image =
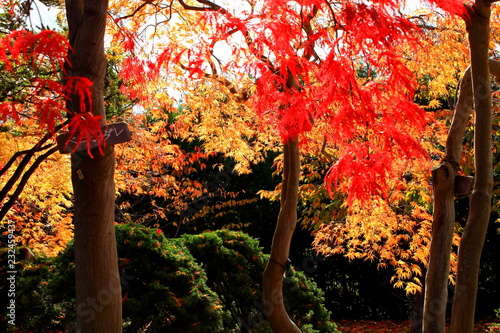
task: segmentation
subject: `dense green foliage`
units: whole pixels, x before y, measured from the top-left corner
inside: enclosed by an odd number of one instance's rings
[[[208,276],[208,283],[212,290],[216,291],[229,314],[225,319],[225,327],[240,327],[257,332],[271,332],[263,313],[264,309],[261,278],[268,256],[262,254],[258,241],[243,233],[224,230],[195,235],[184,235],[179,240],[187,246],[197,261],[203,263]],[[330,314],[324,307],[324,298],[323,293],[316,285],[314,281],[306,277],[304,273],[296,271],[290,267],[286,273],[284,293],[285,301],[289,315],[296,322],[303,332],[336,332],[335,325],[330,322]]]
[[[222,330],[221,322],[222,312],[218,296],[206,285],[206,274],[182,243],[169,241],[161,234],[147,228],[126,225],[117,227],[117,243],[120,261],[119,266],[122,273],[123,315],[125,324],[130,323],[125,332],[137,332],[141,327],[145,327],[154,332],[166,329],[172,332],[197,332],[218,331]]]
[[[222,332],[222,309],[217,295],[206,286],[206,274],[181,243],[168,241],[164,236],[146,228],[126,226],[119,226],[117,233],[118,250],[119,254],[123,299],[124,332],[137,332],[146,326],[150,332],[157,332],[166,329],[172,332]],[[65,252],[52,260],[45,260],[32,266],[25,266],[17,277],[19,293],[18,306],[16,323],[24,330],[37,330],[64,331],[75,327],[75,291],[74,246],[70,243]],[[98,311],[105,299],[100,300],[89,300],[81,310],[87,312],[91,316],[93,311]],[[106,286],[102,286],[104,295]]]
[[[263,314],[261,277],[267,259],[256,240],[241,232],[227,231],[218,231],[167,239],[160,230],[129,224],[117,226],[117,240],[123,299],[124,332],[137,332],[145,329],[149,332],[237,332],[245,331],[271,332]],[[21,330],[50,331],[65,331],[73,329],[75,325],[74,254],[71,242],[65,251],[54,259],[40,258],[34,263],[20,265],[17,280],[18,296],[16,306],[16,323]],[[304,332],[337,332],[334,324],[330,322],[330,314],[323,306],[324,300],[323,293],[312,280],[290,268],[287,272],[285,301],[292,317]],[[90,300],[81,310],[91,315],[92,311],[98,311],[102,300]]]

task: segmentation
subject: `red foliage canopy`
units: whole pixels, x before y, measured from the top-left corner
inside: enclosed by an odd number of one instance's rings
[[[210,31],[205,39],[196,37],[200,42],[185,49],[176,44],[168,47],[155,58],[149,61],[141,60],[146,72],[152,74],[161,72],[159,68],[179,65],[188,71],[191,78],[201,78],[213,69],[212,51],[217,41],[224,41],[232,46],[233,57],[223,66],[221,72],[234,73],[236,77],[242,73],[255,78],[256,92],[251,98],[252,105],[257,114],[275,125],[284,141],[309,131],[317,124],[327,124],[324,136],[334,145],[340,148],[340,158],[328,173],[326,181],[334,186],[344,183],[350,199],[366,198],[372,195],[384,195],[388,190],[387,178],[397,172],[392,161],[405,159],[410,161],[425,156],[419,142],[419,135],[429,120],[425,112],[413,103],[415,79],[405,65],[402,56],[404,51],[418,46],[418,29],[399,11],[403,1],[390,0],[366,1],[297,0],[292,3],[285,0],[262,1],[236,15],[211,1],[200,1],[201,7],[183,6],[202,12],[199,23]],[[465,15],[467,10],[462,0],[431,0],[430,2],[453,14]],[[133,79],[131,62],[140,63],[129,59],[124,72],[125,78]]]
[[[29,84],[24,85],[22,93],[7,92],[5,100],[0,102],[0,120],[5,121],[9,118],[19,122],[24,114],[37,118],[40,128],[53,134],[69,123],[70,132],[76,135],[79,140],[92,138],[102,142],[102,130],[97,117],[92,115],[91,94],[90,88],[93,83],[83,77],[63,77],[69,47],[69,43],[65,37],[58,33],[50,30],[44,30],[37,34],[24,30],[16,30],[0,39],[0,63],[11,76],[23,76],[22,70],[30,69],[28,76]],[[71,113],[66,107],[66,102],[69,96],[75,96],[79,98],[81,114],[72,115],[72,122],[66,122],[62,119]]]

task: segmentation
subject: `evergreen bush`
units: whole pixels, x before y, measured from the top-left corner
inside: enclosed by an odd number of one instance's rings
[[[161,231],[131,224],[116,226],[117,242],[123,301],[124,332],[248,332],[272,332],[265,317],[262,290],[262,275],[268,256],[263,254],[258,241],[244,233],[224,230],[204,233],[197,235],[185,235],[176,239],[166,239]],[[16,309],[16,328],[21,331],[46,332],[74,332],[76,318],[74,249],[71,241],[65,251],[55,258],[39,258],[36,262],[18,264]],[[324,307],[323,292],[301,272],[288,268],[285,283],[285,302],[291,317],[305,333],[324,332],[337,332],[335,324],[330,322],[330,314]],[[0,327],[7,328],[5,318]],[[0,272],[5,277],[5,265]]]
[[[189,250],[198,262],[202,263],[207,274],[209,287],[217,293],[223,302],[226,312],[224,321],[227,332],[251,331],[256,332],[271,332],[268,322],[265,318],[264,311],[262,276],[268,257],[262,251],[257,240],[241,232],[225,230],[221,230],[197,235],[184,235],[177,240],[186,245]],[[337,332],[336,327],[330,320],[330,314],[324,306],[324,294],[311,279],[307,278],[303,272],[298,272],[288,267],[284,284],[284,294],[285,304],[289,314],[303,332]]]

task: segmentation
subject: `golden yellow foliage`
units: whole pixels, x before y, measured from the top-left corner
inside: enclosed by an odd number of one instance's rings
[[[69,167],[69,156],[65,156],[55,153],[42,163],[29,180],[19,199],[1,223],[16,223],[16,245],[29,247],[36,254],[43,254],[49,256],[55,256],[64,248],[66,244],[73,236],[72,216],[68,209],[72,206],[71,198],[72,194]],[[30,132],[29,123],[25,123],[22,128],[10,123],[4,124],[6,130],[0,133],[0,142],[2,146],[0,153],[0,166],[3,167],[15,152],[31,148],[37,141],[37,133]],[[0,189],[3,187],[15,170],[19,160],[0,179]]]
[[[439,106],[436,101],[442,98],[452,97],[456,96],[458,87],[458,81],[465,68],[469,65],[468,46],[463,20],[458,20],[454,17],[449,15],[442,15],[438,12],[424,9],[414,13],[410,14],[411,20],[416,22],[421,27],[420,42],[420,46],[417,50],[413,49],[407,55],[408,60],[407,65],[411,71],[415,74],[420,84],[420,98],[429,99],[432,103],[427,107],[432,108],[438,108]]]

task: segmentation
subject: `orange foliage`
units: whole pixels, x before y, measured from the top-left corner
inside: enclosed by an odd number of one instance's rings
[[[67,128],[83,137],[101,132],[100,125],[86,109],[90,95],[89,88],[93,83],[85,79],[73,77],[64,77],[64,66],[67,59],[69,44],[65,37],[53,31],[45,30],[35,34],[25,30],[16,30],[0,38],[0,65],[3,70],[4,85],[6,90],[0,105],[0,119],[2,126],[0,137],[2,148],[0,157],[2,197],[0,208],[6,215],[1,224],[11,221],[16,223],[16,244],[29,246],[36,252],[55,256],[72,236],[71,216],[67,211],[71,205],[71,193],[69,177],[69,169],[64,170],[69,164],[69,157],[53,154],[56,150],[53,136],[60,130]],[[74,116],[74,122],[64,120],[70,112],[66,109],[66,102],[69,97],[81,99],[82,113]],[[8,163],[15,153],[24,151],[12,164]],[[40,164],[34,174],[30,176],[31,170]],[[16,202],[16,193],[22,191]],[[25,185],[24,180],[31,178]]]
[[[129,144],[117,147],[117,191],[123,195],[154,197],[153,209],[135,221],[159,221],[172,211],[180,217],[176,223],[183,223],[190,202],[209,194],[205,183],[189,178],[193,173],[206,167],[205,160],[219,153],[234,160],[239,173],[249,172],[251,164],[262,160],[266,150],[277,150],[280,139],[301,135],[302,148],[307,154],[302,176],[301,197],[311,220],[301,222],[316,229],[316,246],[325,253],[342,253],[351,258],[365,258],[396,267],[394,283],[412,292],[418,291],[421,268],[425,264],[430,222],[430,201],[427,171],[431,165],[421,161],[443,137],[431,136],[427,152],[421,146],[424,130],[431,117],[412,102],[417,85],[413,79],[428,76],[432,79],[422,84],[428,88],[432,108],[439,107],[434,100],[447,95],[454,78],[464,67],[463,45],[453,21],[434,17],[429,21],[443,28],[447,35],[424,29],[421,36],[410,20],[400,16],[394,1],[375,1],[373,6],[354,1],[297,1],[294,7],[287,1],[266,1],[258,6],[252,1],[241,1],[241,8],[231,12],[225,9],[192,11],[183,9],[182,2],[162,3],[113,0],[109,12],[114,19],[107,28],[113,39],[112,48],[123,57],[121,68],[124,84],[122,91],[137,102],[143,113],[129,119],[135,137]],[[33,186],[19,202],[37,208],[30,212],[24,210],[10,217],[31,227],[31,232],[20,242],[53,244],[55,251],[70,234],[69,216],[48,210],[53,207],[66,208],[68,191],[66,179],[58,197]],[[67,42],[49,31],[37,36],[25,32],[18,32],[1,40],[0,59],[10,71],[22,61],[37,70],[37,61],[46,56],[46,62],[61,69],[67,53]],[[63,120],[64,97],[88,86],[89,82],[80,81],[65,86],[57,80],[33,80],[33,90],[40,98],[28,109],[31,114],[40,115],[39,122],[43,129],[53,131]],[[98,120],[86,115],[73,118],[73,130],[86,135],[97,129]],[[1,120],[18,119],[21,115],[19,101],[13,99],[0,103]],[[54,234],[40,232],[45,213],[57,218],[62,228]],[[463,1],[434,0],[441,8],[464,16]],[[207,210],[238,206],[238,200],[229,200],[213,207],[205,206],[196,214],[207,214]],[[201,139],[200,147],[186,153],[178,143],[181,138],[189,143]],[[48,175],[61,175],[47,167],[35,183],[38,187],[47,183]],[[447,53],[430,47],[438,40],[447,40]],[[406,62],[401,56],[413,53],[420,44],[425,50]],[[153,17],[167,23],[148,30]],[[407,182],[399,177],[410,172],[415,179]],[[234,194],[222,188],[219,194],[231,199]],[[221,47],[226,50],[223,58],[215,52]],[[427,58],[426,68],[415,66]],[[134,211],[123,202],[122,211]],[[329,186],[318,185],[325,176]],[[59,163],[67,163],[63,157],[57,157]],[[291,77],[296,81],[294,85],[286,81]],[[439,57],[448,53],[452,60]],[[428,21],[429,14],[418,14]],[[348,211],[345,200],[352,205]],[[170,105],[180,105],[180,111]]]
[[[183,126],[181,121],[169,122],[169,116],[167,112],[156,112],[154,121],[150,122],[146,120],[148,116],[138,115],[129,119],[129,125],[134,133],[133,138],[128,144],[116,147],[117,165],[116,181],[121,213],[120,219],[162,227],[169,225],[179,227],[204,216],[220,217],[232,208],[248,204],[252,199],[242,199],[238,197],[238,193],[226,189],[230,176],[227,172],[207,169],[209,160],[218,154],[206,151],[198,146],[194,146],[190,151],[186,151],[180,143],[188,144],[189,137],[183,140],[178,135],[177,130]],[[141,208],[146,203],[147,209]]]
[[[36,254],[51,256],[57,255],[64,248],[66,244],[73,236],[72,216],[69,210],[72,205],[71,199],[72,193],[69,169],[69,157],[57,153],[50,156],[46,161],[42,163],[32,176],[14,206],[10,210],[2,223],[15,222],[16,242],[18,246],[23,245],[29,247]],[[36,126],[30,126],[26,120],[21,129],[12,123],[3,123],[9,130],[0,133],[0,142],[2,146],[0,153],[0,166],[4,166],[15,152],[31,148],[38,140]],[[5,183],[12,175],[20,159],[0,178],[0,188],[4,188]],[[31,131],[25,131],[28,127]],[[22,138],[18,136],[22,133]]]
[[[220,150],[237,161],[244,161],[247,153],[237,155],[239,150],[250,152],[240,138],[250,138],[257,153],[265,140],[254,129],[274,129],[282,140],[299,135],[305,156],[300,191],[305,214],[301,223],[317,230],[316,246],[325,253],[342,253],[350,257],[379,260],[381,267],[388,265],[396,267],[394,283],[412,292],[419,290],[421,269],[426,264],[430,230],[430,214],[429,171],[432,165],[427,156],[439,157],[438,146],[446,134],[440,130],[436,136],[425,133],[426,126],[433,121],[431,114],[413,104],[416,78],[421,81],[420,99],[430,98],[429,108],[438,108],[438,98],[446,97],[465,63],[463,40],[452,20],[417,13],[412,19],[401,17],[394,1],[359,2],[296,1],[292,7],[288,1],[273,0],[260,3],[240,1],[238,6],[225,8],[207,0],[197,8],[197,2],[173,2],[169,6],[152,3],[115,1],[110,12],[115,19],[111,28],[116,42],[125,41],[127,58],[122,65],[127,94],[150,102],[153,94],[156,101],[182,101],[185,111],[176,119],[197,137],[202,135],[207,152]],[[430,1],[455,15],[466,15],[465,1],[449,0]],[[152,16],[165,18],[169,25],[158,24],[149,36],[146,29]],[[414,25],[422,22],[438,25],[446,34]],[[262,197],[277,198],[276,192],[261,192]],[[437,50],[445,40],[449,54]],[[410,174],[413,180],[405,181],[401,176]],[[275,150],[276,140],[272,137],[270,148]],[[423,59],[431,59],[424,66],[418,67]],[[276,167],[281,170],[282,162],[278,157]],[[258,160],[258,155],[252,155],[251,161]],[[319,225],[332,219],[332,224]],[[326,185],[319,185],[326,176]],[[423,144],[426,134],[429,143]],[[253,129],[249,133],[244,124]],[[220,48],[226,54],[219,56]],[[276,133],[264,132],[270,137]]]
[[[348,200],[384,194],[388,189],[387,178],[395,175],[391,161],[395,159],[410,159],[424,156],[418,141],[418,133],[427,123],[426,114],[411,101],[415,87],[411,72],[404,66],[399,49],[399,44],[416,45],[417,41],[412,35],[415,30],[409,21],[399,16],[393,3],[385,2],[375,6],[354,2],[299,1],[296,6],[289,6],[287,2],[275,0],[259,4],[251,2],[225,9],[211,2],[205,3],[205,8],[190,6],[182,2],[163,7],[131,2],[127,8],[113,5],[111,11],[115,25],[128,29],[115,32],[115,40],[134,41],[126,44],[133,48],[127,51],[131,58],[125,60],[122,73],[131,96],[145,98],[144,92],[157,93],[150,90],[160,82],[167,82],[167,77],[188,92],[203,83],[202,91],[214,91],[205,95],[201,103],[189,104],[188,108],[196,113],[202,104],[202,109],[212,116],[211,107],[219,101],[213,87],[221,91],[225,99],[230,94],[238,102],[248,102],[255,118],[276,128],[282,140],[311,131],[315,127],[324,129],[323,135],[339,149],[339,159],[327,175],[327,182],[348,193]],[[143,29],[148,23],[147,18],[154,14],[169,19],[169,30],[160,24],[150,36]],[[377,73],[361,80],[356,77],[361,67]],[[218,124],[219,116],[200,128],[221,128],[224,124]],[[225,47],[228,53],[221,59],[216,55],[217,47]],[[139,46],[137,42],[145,35],[148,43]],[[235,137],[228,131],[229,125],[224,131],[225,137]],[[240,112],[235,104],[231,109],[233,115]],[[211,138],[221,137],[216,130]],[[177,11],[182,14],[182,19],[173,14]],[[164,93],[167,88],[155,89]],[[237,132],[241,133],[244,127],[238,127]],[[392,14],[383,16],[384,10]],[[140,70],[144,75],[134,75]],[[296,83],[290,84],[290,77]],[[348,33],[340,32],[347,28]]]

